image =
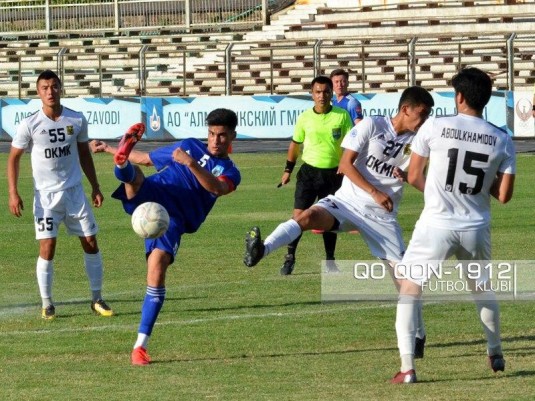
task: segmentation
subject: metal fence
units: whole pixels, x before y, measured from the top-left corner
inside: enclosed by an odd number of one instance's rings
[[[431,90],[450,90],[449,80],[460,67],[473,66],[483,69],[493,77],[495,90],[532,90],[535,79],[535,41],[533,35],[517,36],[513,34],[507,37],[466,40],[396,39],[373,41],[353,39],[299,41],[254,42],[232,41],[208,42],[186,45],[173,43],[173,35],[168,38],[170,43],[139,45],[102,45],[91,47],[84,44],[61,48],[22,48],[20,55],[9,56],[0,69],[0,96],[26,98],[35,96],[35,80],[39,72],[46,68],[57,70],[64,81],[64,97],[179,96],[220,95],[292,94],[309,93],[311,79],[318,74],[329,74],[334,68],[344,68],[349,71],[352,89],[364,93],[399,91],[410,85],[420,85]],[[31,51],[49,51],[48,55],[27,54]]]
[[[460,68],[469,65],[481,68],[493,76],[495,89],[530,90],[535,82],[535,35],[488,35],[481,39],[469,38],[454,40],[446,37],[430,39],[384,37],[380,40],[348,38],[261,42],[242,41],[222,33],[225,27],[243,24],[262,26],[268,14],[293,2],[288,0],[105,0],[98,2],[83,0],[0,0],[0,35],[15,34],[0,43],[0,96],[35,97],[35,77],[45,68],[56,70],[64,80],[64,96],[176,96],[279,94],[296,94],[309,92],[310,82],[315,75],[328,73],[335,68],[344,68],[349,71],[353,88],[365,93],[396,91],[415,84],[434,90],[449,89],[448,79]],[[181,29],[192,32],[198,28],[203,31],[218,31],[216,40],[209,34],[190,35],[178,33]],[[37,38],[20,38],[30,33]],[[140,31],[127,36],[129,30]],[[113,33],[102,35],[97,32]]]
[[[268,14],[268,0],[108,0],[98,1],[80,0],[76,1],[48,0],[28,0],[24,1],[0,0],[0,34],[5,35],[26,33],[34,35],[39,34],[66,33],[93,34],[100,31],[122,32],[132,30],[189,30],[198,28],[216,30],[231,26],[261,26],[267,22]],[[269,1],[275,7],[279,1]]]

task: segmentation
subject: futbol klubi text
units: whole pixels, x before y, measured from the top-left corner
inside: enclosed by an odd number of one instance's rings
[[[485,262],[471,261],[451,261],[447,262],[426,262],[407,264],[399,263],[392,267],[383,262],[354,262],[352,274],[353,278],[360,281],[367,280],[381,280],[393,278],[398,279],[407,279],[415,281],[421,281],[423,288],[431,292],[450,292],[454,293],[476,291],[491,291],[507,293],[515,291],[517,278],[515,262],[503,261],[496,262],[490,261]]]

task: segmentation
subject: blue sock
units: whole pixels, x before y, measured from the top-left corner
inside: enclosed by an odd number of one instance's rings
[[[153,328],[164,302],[166,291],[165,287],[155,287],[147,286],[146,294],[142,306],[141,315],[141,319],[138,332],[150,336]]]
[[[136,176],[136,172],[134,167],[128,160],[126,163],[122,168],[116,165],[115,168],[114,172],[117,179],[122,182],[125,183],[133,182]]]

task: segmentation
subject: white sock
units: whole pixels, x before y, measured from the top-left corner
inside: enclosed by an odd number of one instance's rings
[[[416,328],[416,332],[415,337],[422,339],[426,336],[425,327],[423,317],[423,303],[421,299],[417,302],[417,311]]]
[[[479,317],[485,333],[487,341],[487,347],[488,355],[502,355],[500,332],[500,325],[499,306],[494,292],[486,292],[481,294],[475,294],[474,296]]]
[[[89,280],[90,286],[92,293],[92,300],[95,301],[102,298],[101,293],[103,277],[103,266],[101,253],[97,252],[96,254],[92,254],[84,253],[84,261],[86,273]]]
[[[398,342],[398,346],[401,359],[401,366],[400,371],[405,372],[415,368],[414,359],[415,336],[416,330],[417,310],[417,306],[419,299],[410,295],[400,295],[398,300],[395,325]]]
[[[272,233],[268,235],[264,241],[265,250],[263,255],[266,256],[270,253],[281,247],[289,244],[301,235],[302,231],[300,227],[296,221],[292,219],[278,225]]]
[[[53,260],[48,261],[40,257],[39,256],[36,265],[36,273],[38,285],[42,302],[42,307],[45,308],[52,304],[52,288],[54,271],[53,264]]]
[[[147,349],[148,342],[150,338],[151,337],[146,334],[140,333],[138,333],[138,336],[133,348],[142,347],[146,349]]]

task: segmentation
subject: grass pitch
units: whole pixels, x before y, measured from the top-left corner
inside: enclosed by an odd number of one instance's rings
[[[61,232],[55,260],[54,296],[58,318],[51,322],[40,319],[40,303],[35,276],[35,263],[38,251],[32,224],[32,184],[28,155],[23,158],[19,183],[26,209],[21,220],[8,214],[5,175],[0,179],[3,229],[0,234],[0,399],[5,400],[451,400],[532,400],[535,392],[535,352],[534,301],[501,302],[503,346],[507,364],[505,373],[494,375],[485,364],[485,342],[472,302],[426,304],[424,311],[428,335],[425,359],[416,362],[420,384],[394,387],[387,382],[399,368],[394,326],[395,302],[348,302],[323,304],[320,300],[320,260],[324,257],[321,237],[306,232],[298,250],[296,269],[291,277],[283,277],[278,274],[285,250],[278,250],[249,271],[242,263],[244,232],[252,225],[259,225],[265,235],[291,215],[294,186],[277,189],[286,154],[265,154],[234,154],[234,158],[244,177],[238,191],[220,199],[198,234],[184,236],[176,261],[168,272],[167,298],[148,348],[154,363],[146,367],[132,367],[128,359],[136,335],[145,288],[145,267],[142,241],[131,231],[129,218],[110,194],[117,184],[113,176],[111,157],[94,155],[106,202],[96,213],[101,230],[98,237],[105,264],[104,296],[117,314],[111,318],[92,316],[89,305],[89,291],[78,240]],[[535,260],[535,221],[533,213],[535,156],[519,155],[515,197],[507,206],[493,202],[493,250],[495,259]],[[422,195],[407,186],[399,217],[407,243],[422,206]],[[359,235],[340,234],[336,258],[370,260],[370,255]],[[7,155],[1,154],[0,165],[6,166]]]

